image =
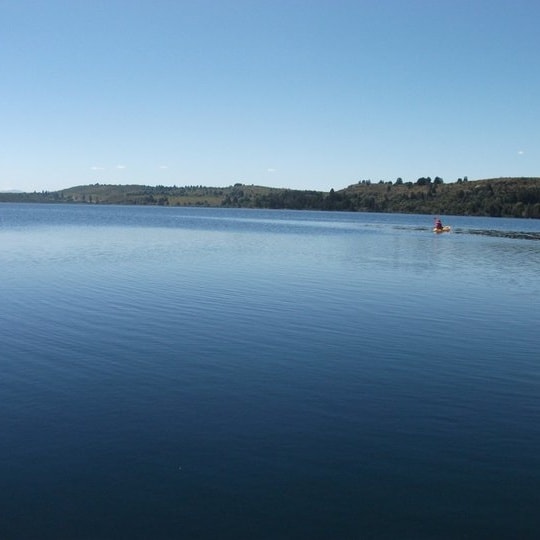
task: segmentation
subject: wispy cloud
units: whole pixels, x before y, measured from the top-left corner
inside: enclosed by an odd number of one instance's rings
[[[272,168],[267,168],[267,172],[269,173],[273,173],[276,172],[276,169]]]
[[[522,150],[520,150],[516,153],[518,153],[518,155],[523,155],[526,153]]]
[[[99,166],[93,166],[89,168],[92,170],[103,170],[106,168]]]
[[[166,165],[163,165],[159,166],[159,169],[168,169],[168,166]]]
[[[124,165],[118,165],[117,164],[116,169],[126,169],[126,166]]]

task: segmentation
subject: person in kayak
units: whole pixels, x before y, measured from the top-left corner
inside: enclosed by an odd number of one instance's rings
[[[444,229],[443,228],[443,225],[440,219],[441,218],[436,218],[435,223],[435,229],[440,230]]]

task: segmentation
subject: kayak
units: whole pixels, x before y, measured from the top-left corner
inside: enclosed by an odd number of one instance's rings
[[[441,229],[435,228],[433,228],[433,232],[436,233],[440,233],[449,232],[451,231],[451,227],[449,226],[445,226]]]

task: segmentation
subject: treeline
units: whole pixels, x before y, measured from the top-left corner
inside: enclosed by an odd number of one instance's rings
[[[337,195],[344,195],[340,203],[358,211],[461,215],[500,217],[540,218],[540,178],[505,178],[473,181],[469,182],[466,178],[450,184],[445,184],[440,181],[432,181],[429,177],[420,179],[415,183],[389,183],[380,183],[374,186],[366,183],[350,187]]]
[[[399,177],[394,183],[381,181],[375,184],[368,180],[364,180],[339,191],[331,190],[327,193],[315,191],[283,190],[272,189],[264,193],[250,190],[248,186],[236,185],[224,197],[222,206],[279,209],[318,210],[435,214],[530,218],[540,218],[540,178],[505,178],[473,181],[469,181],[466,177],[450,184],[445,184],[442,178],[421,177],[415,182],[404,182]]]
[[[363,180],[342,190],[326,192],[307,190],[282,189],[242,184],[220,188],[197,186],[187,186],[181,187],[96,184],[71,188],[54,192],[14,193],[0,193],[0,202],[15,202],[113,204],[253,208],[407,213],[529,218],[540,218],[540,178],[505,178],[469,181],[466,177],[448,185],[439,177],[423,177],[414,182],[404,182],[399,178],[393,182]]]

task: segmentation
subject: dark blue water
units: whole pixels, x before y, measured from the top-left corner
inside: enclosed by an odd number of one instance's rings
[[[540,250],[539,221],[446,217],[455,232],[434,236],[430,216],[168,208],[40,205],[0,205],[0,539],[329,539],[536,538],[540,529]]]

